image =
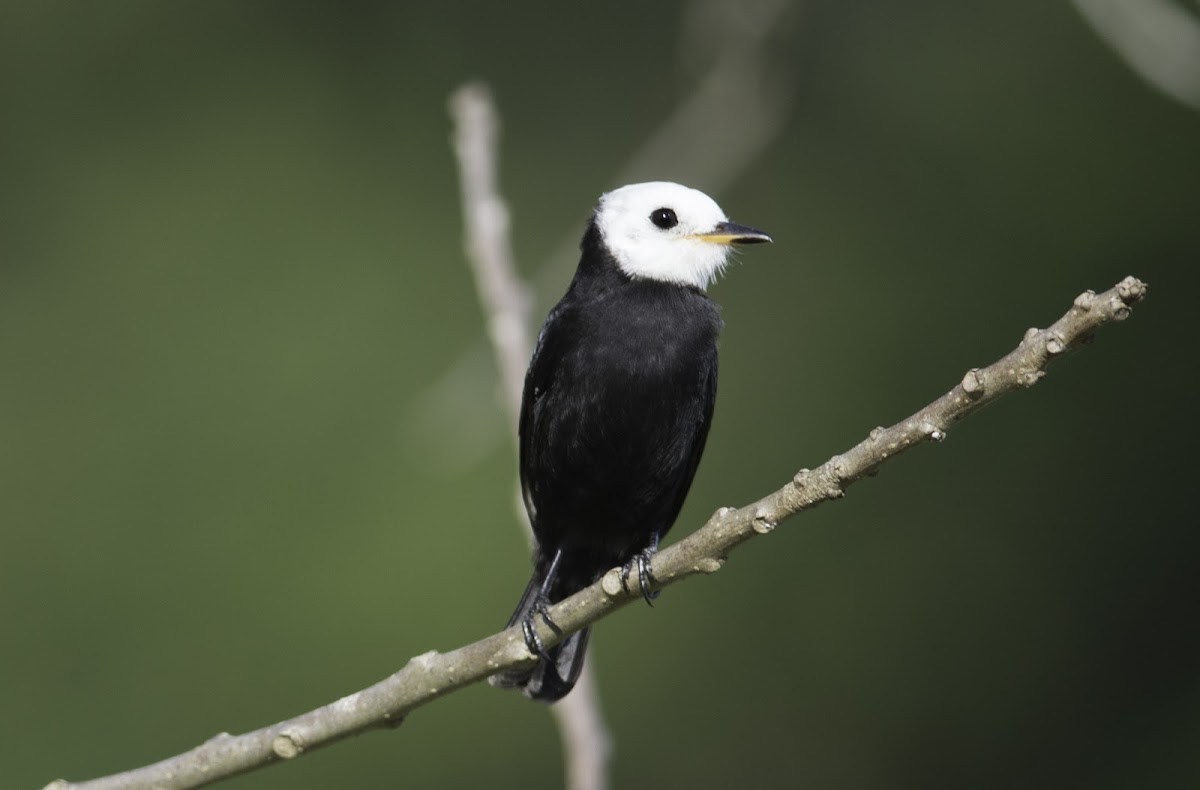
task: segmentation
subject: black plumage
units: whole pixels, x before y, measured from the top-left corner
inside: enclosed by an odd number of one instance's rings
[[[717,386],[717,342],[722,323],[718,306],[695,285],[631,276],[619,265],[594,216],[582,238],[580,263],[567,292],[546,318],[525,381],[519,428],[520,474],[524,499],[536,540],[533,577],[509,623],[531,622],[540,605],[556,602],[588,586],[611,568],[631,563],[642,551],[653,551],[678,516],[695,474],[710,427]],[[543,657],[531,670],[501,674],[492,682],[503,687],[520,687],[529,697],[551,702],[568,693],[579,674],[589,634],[587,628],[543,652],[535,637],[529,647]]]

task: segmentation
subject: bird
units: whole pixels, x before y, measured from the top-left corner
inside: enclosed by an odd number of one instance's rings
[[[582,237],[578,267],[563,298],[548,312],[525,378],[519,418],[519,470],[522,495],[535,539],[533,574],[507,627],[521,624],[526,645],[538,661],[531,668],[500,673],[491,679],[494,686],[519,689],[529,698],[552,704],[570,692],[582,669],[590,628],[575,632],[553,647],[545,648],[534,624],[539,616],[557,633],[547,607],[592,584],[610,569],[620,566],[625,587],[636,564],[641,594],[652,601],[650,559],[678,515],[693,480],[710,430],[717,388],[717,342],[723,324],[718,306],[705,292],[729,264],[732,246],[773,241],[764,231],[731,222],[716,202],[702,191],[659,180],[624,186],[601,195]]]

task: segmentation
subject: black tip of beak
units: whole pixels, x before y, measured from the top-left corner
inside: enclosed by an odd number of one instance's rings
[[[746,244],[773,243],[772,238],[767,234],[754,228],[730,222],[722,222],[717,227],[714,233],[729,237],[729,243],[736,244]]]

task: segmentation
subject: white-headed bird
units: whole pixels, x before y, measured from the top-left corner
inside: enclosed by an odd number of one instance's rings
[[[622,566],[625,581],[636,562],[643,595],[650,601],[650,558],[677,517],[693,479],[709,432],[717,386],[717,342],[722,323],[718,307],[704,292],[726,267],[732,245],[772,241],[764,232],[730,222],[716,202],[702,192],[673,183],[655,182],[625,186],[602,196],[582,239],[580,263],[567,291],[545,320],[525,380],[519,427],[520,478],[525,503],[536,540],[533,576],[508,625],[522,624],[527,646],[540,659],[532,669],[499,674],[493,684],[522,690],[528,697],[553,703],[570,691],[581,669],[590,629],[581,630],[546,650],[534,626],[535,617],[547,618],[546,607],[588,586],[613,567]]]

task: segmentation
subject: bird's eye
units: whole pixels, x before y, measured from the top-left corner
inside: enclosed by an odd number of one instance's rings
[[[653,211],[650,216],[651,222],[658,227],[665,230],[673,227],[678,224],[678,219],[675,211],[669,208],[660,208]]]

